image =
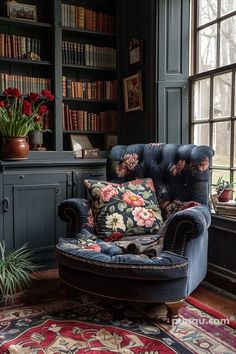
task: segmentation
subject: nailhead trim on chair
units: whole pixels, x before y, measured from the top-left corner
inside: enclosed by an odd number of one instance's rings
[[[187,224],[185,223],[191,224],[192,228],[192,230],[187,233],[190,233],[194,230],[194,226],[192,222],[187,220],[182,220],[178,225],[176,228],[175,232],[173,236],[173,240],[171,250],[170,248],[171,252],[172,252],[176,254],[175,249],[176,237],[180,227],[183,225],[181,224]],[[184,236],[183,243],[182,242],[182,247],[180,255],[184,255],[185,248],[187,239],[187,234],[186,232],[183,236]]]
[[[137,302],[137,300],[135,299],[126,299],[117,297],[113,297],[108,295],[104,295],[103,293],[98,292],[94,292],[87,290],[81,288],[66,281],[62,278],[61,277],[61,281],[67,285],[83,292],[85,292],[94,295],[115,300],[129,301],[133,302]],[[173,299],[155,300],[145,301],[141,301],[139,302],[146,303],[157,303],[174,302],[183,301],[186,299],[181,298],[179,299]]]

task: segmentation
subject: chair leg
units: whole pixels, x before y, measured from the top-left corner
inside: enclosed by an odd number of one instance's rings
[[[179,316],[179,310],[182,305],[184,301],[185,300],[181,300],[177,302],[166,302],[165,304],[167,308],[167,315],[166,315],[169,321],[169,324],[172,325],[173,323],[173,319],[177,319]]]

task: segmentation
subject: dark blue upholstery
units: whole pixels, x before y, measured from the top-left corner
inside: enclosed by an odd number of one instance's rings
[[[138,178],[152,177],[154,183],[159,201],[178,199],[184,201],[194,200],[202,204],[208,205],[208,190],[209,170],[201,171],[200,164],[207,158],[209,162],[213,156],[213,152],[209,147],[205,146],[169,144],[136,144],[128,146],[117,146],[112,149],[107,161],[107,179],[116,182],[122,182]],[[120,178],[115,171],[118,164],[122,162],[125,154],[137,154],[139,162],[132,172],[124,178]],[[173,167],[180,161],[185,161],[185,167],[180,174],[174,176],[173,171]]]
[[[184,202],[192,201],[200,204],[185,210],[177,211],[166,219],[163,230],[164,237],[164,249],[158,257],[150,259],[137,255],[128,255],[120,254],[119,248],[111,242],[108,244],[98,239],[94,241],[101,246],[101,252],[80,249],[78,239],[71,240],[61,239],[57,246],[57,254],[59,265],[59,270],[62,280],[75,287],[98,295],[134,301],[154,302],[175,301],[186,298],[198,285],[205,277],[207,269],[207,262],[208,228],[211,220],[208,205],[209,175],[209,167],[213,154],[213,150],[206,146],[167,144],[137,144],[128,146],[117,146],[112,149],[107,160],[107,180],[118,183],[139,178],[151,177],[154,183],[158,201],[165,216],[166,206],[176,200]],[[62,203],[59,208],[59,214],[63,220],[70,224],[70,236],[80,238],[84,233],[90,235],[95,231],[92,227],[88,228],[86,215],[89,211],[89,201],[77,199],[70,199]],[[88,230],[81,233],[82,229]]]

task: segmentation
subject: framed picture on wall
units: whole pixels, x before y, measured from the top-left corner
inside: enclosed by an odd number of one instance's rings
[[[78,158],[82,158],[83,156],[83,149],[92,149],[92,145],[87,135],[79,134],[70,134],[71,143],[72,149],[75,153],[75,156]]]
[[[6,3],[7,9],[7,16],[10,18],[28,21],[32,21],[36,22],[37,20],[37,13],[36,6],[34,5],[25,4],[21,3],[17,3],[16,1],[9,1]]]
[[[139,110],[143,111],[143,107],[142,88],[142,82],[141,71],[138,72],[138,73],[123,79],[123,83],[124,103],[124,107],[126,112],[134,111]]]
[[[143,62],[143,55],[142,40],[137,38],[132,38],[129,43],[129,57],[128,62],[129,66],[133,66],[135,65],[142,64]]]

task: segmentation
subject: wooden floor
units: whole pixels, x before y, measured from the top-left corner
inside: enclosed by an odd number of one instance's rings
[[[213,308],[218,311],[224,314],[228,317],[233,316],[236,318],[236,299],[227,296],[216,292],[206,287],[201,286],[195,290],[192,294],[191,296],[208,306]]]
[[[204,286],[201,286],[195,290],[192,294],[193,297],[208,306],[226,315],[227,317],[234,316],[236,317],[236,299],[230,297],[222,294],[214,290],[214,291]],[[43,271],[35,273],[35,278],[33,282],[33,286],[31,291],[32,295],[37,297],[37,293],[42,299],[42,289],[46,293],[51,291],[55,293],[55,289],[60,289],[60,281],[58,275],[58,271],[55,269],[51,270]]]

